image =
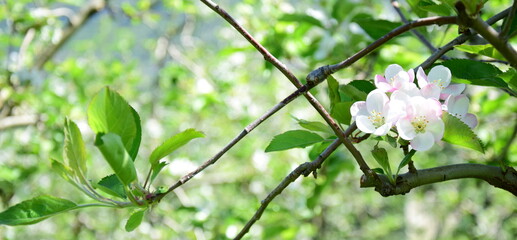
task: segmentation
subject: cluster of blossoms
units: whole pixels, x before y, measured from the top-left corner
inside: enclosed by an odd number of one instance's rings
[[[405,71],[400,65],[392,64],[385,71],[384,76],[375,75],[375,84],[377,88],[368,94],[366,101],[355,102],[350,109],[352,117],[361,131],[381,136],[386,134],[395,126],[399,136],[403,139],[410,141],[410,145],[414,150],[423,151],[430,149],[434,143],[442,139],[444,132],[444,123],[441,118],[443,110],[461,120],[471,128],[477,126],[477,118],[472,114],[468,113],[469,100],[466,95],[461,94],[465,88],[465,84],[451,84],[451,73],[449,69],[443,66],[437,66],[431,69],[427,76],[421,67],[417,70],[416,76],[419,88],[414,84],[415,74],[413,70]]]

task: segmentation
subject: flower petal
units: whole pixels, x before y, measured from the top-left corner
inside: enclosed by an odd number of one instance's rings
[[[418,71],[417,72],[417,81],[420,88],[422,88],[428,85],[428,82],[427,77],[422,67],[419,67]]]
[[[397,130],[401,138],[405,139],[406,140],[410,140],[414,138],[417,135],[409,119],[407,117],[405,118],[399,119],[396,124]]]
[[[391,82],[391,79],[395,77],[399,72],[404,71],[402,67],[400,65],[396,64],[392,64],[388,66],[385,71],[385,77],[388,82]]]
[[[412,82],[410,83],[414,82],[415,74],[414,70],[413,69],[409,69],[411,70],[408,70],[409,82]]]
[[[467,96],[462,94],[461,95],[455,96],[449,96],[445,102],[445,104],[447,107],[447,111],[453,115],[457,116],[460,118],[462,118],[467,114],[469,106],[469,100]]]
[[[366,101],[367,110],[370,114],[370,112],[375,110],[375,111],[380,113],[383,112],[385,104],[389,101],[389,99],[385,93],[379,90],[374,90],[368,94]]]
[[[420,89],[421,95],[425,98],[431,98],[439,100],[441,89],[437,86],[433,84],[429,84]]]
[[[440,65],[433,67],[430,71],[428,75],[428,81],[431,83],[435,82],[436,84],[440,83],[440,84],[442,89],[447,87],[450,84],[451,80],[451,76],[452,76],[450,71],[447,67]]]
[[[387,123],[383,125],[378,128],[374,131],[373,132],[374,135],[381,136],[386,135],[389,131],[391,129],[392,125],[391,123]]]
[[[410,143],[411,147],[416,150],[419,151],[425,151],[431,148],[434,144],[434,138],[432,134],[428,132],[424,132],[426,133],[418,134],[410,141]]]
[[[358,101],[353,104],[350,109],[350,112],[354,120],[355,120],[355,117],[359,115],[368,115],[368,112],[366,106],[366,102],[364,101]]]
[[[469,113],[468,112],[462,120],[465,124],[466,124],[472,129],[476,127],[478,123],[477,117],[473,114]]]
[[[444,122],[440,119],[442,118],[438,118],[434,119],[430,119],[429,122],[426,127],[426,133],[430,132],[433,136],[435,141],[438,141],[442,139],[444,134]]]
[[[445,99],[450,95],[458,95],[462,93],[465,90],[466,86],[465,84],[451,84],[442,90],[441,94],[440,99]]]
[[[358,128],[359,129],[363,132],[368,133],[373,133],[376,129],[372,122],[368,117],[368,116],[363,115],[359,115],[356,119],[356,123]]]

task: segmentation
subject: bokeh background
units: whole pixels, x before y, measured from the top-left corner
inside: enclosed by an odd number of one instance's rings
[[[51,170],[49,158],[61,159],[64,117],[68,116],[79,125],[88,148],[90,179],[97,181],[111,172],[93,144],[93,135],[87,124],[86,111],[90,98],[105,85],[119,92],[141,115],[143,132],[141,149],[136,163],[141,179],[147,171],[147,159],[152,149],[169,137],[188,128],[197,128],[208,136],[194,141],[167,158],[170,163],[156,180],[155,187],[170,185],[216,153],[248,124],[291,93],[295,89],[281,73],[268,63],[232,28],[220,17],[198,1],[120,0],[101,1],[61,0],[0,0],[0,185],[1,209],[42,194],[48,194],[87,204],[89,199]],[[310,177],[297,180],[275,199],[249,233],[248,239],[517,239],[517,199],[509,193],[474,179],[452,181],[418,188],[405,195],[385,198],[373,190],[359,188],[360,171],[346,150],[341,147],[325,163],[316,180]],[[16,227],[0,226],[0,239],[231,239],[252,216],[264,197],[295,167],[314,158],[322,148],[318,145],[309,148],[269,153],[263,151],[274,136],[288,130],[300,129],[293,117],[314,121],[323,121],[304,98],[294,101],[259,127],[231,150],[217,163],[165,198],[146,215],[141,226],[129,234],[123,229],[130,210],[95,208],[58,215],[35,225]],[[382,19],[399,24],[400,20],[389,1],[324,0],[315,1],[258,0],[225,0],[217,2],[301,79],[318,66],[340,62],[374,41],[371,35],[357,23],[358,19]],[[498,164],[498,158],[503,157],[512,165],[517,164],[517,145],[512,143],[506,155],[501,154],[517,124],[517,100],[497,88],[469,86],[466,91],[471,100],[470,111],[477,115],[480,122],[475,131],[488,147],[485,154],[444,144],[435,145],[430,151],[417,153],[414,158],[417,169],[456,163]],[[407,69],[416,67],[431,54],[412,34],[404,34],[335,76],[341,84],[356,80],[372,80],[375,74],[382,74],[387,65],[395,63]],[[67,32],[79,12],[96,4],[105,5],[91,14],[42,66],[41,59]],[[401,8],[408,18],[454,14],[453,10],[414,7],[426,0],[400,1]],[[443,45],[457,36],[457,27],[433,26],[418,30],[436,46]],[[510,1],[491,0],[482,11],[485,19],[510,6]],[[357,145],[370,165],[378,166],[368,152],[377,141],[367,140]],[[311,90],[328,109],[326,83]],[[386,145],[393,167],[399,163],[403,153]],[[454,50],[447,54],[451,57],[474,57]],[[503,71],[509,67],[499,64]]]

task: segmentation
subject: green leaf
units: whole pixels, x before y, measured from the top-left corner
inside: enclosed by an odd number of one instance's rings
[[[358,90],[367,94],[376,89],[375,85],[370,81],[366,80],[354,80],[349,83],[346,85],[352,86]]]
[[[399,163],[399,165],[397,169],[396,175],[398,175],[398,174],[400,170],[401,169],[408,164],[412,157],[416,152],[416,150],[412,149],[408,154],[404,156],[403,160]]]
[[[91,128],[96,134],[103,133],[114,133],[120,136],[121,139],[125,148],[129,153],[133,162],[136,157],[140,143],[141,135],[140,120],[136,112],[119,94],[106,87],[99,92],[92,100],[88,108],[88,121]]]
[[[345,95],[346,96],[350,98],[354,101],[365,101],[368,94],[358,89],[354,86],[349,84],[346,85],[341,85],[339,89],[339,91]]]
[[[119,198],[126,199],[127,197],[124,190],[124,186],[123,185],[115,174],[111,174],[101,179],[98,183],[93,186],[97,188],[106,193]]]
[[[453,76],[458,78],[465,79],[480,79],[491,78],[496,76],[502,72],[498,68],[491,64],[472,60],[464,59],[451,59],[443,62],[442,64],[447,67],[451,70]]]
[[[273,139],[270,143],[266,148],[265,151],[268,152],[278,151],[285,150],[293,148],[304,148],[310,145],[320,142],[324,140],[322,137],[317,134],[308,131],[302,130],[291,130],[276,136]]]
[[[473,54],[477,54],[497,59],[506,61],[506,57],[505,59],[491,44],[488,44],[484,45],[459,45],[455,46],[455,48],[461,51]]]
[[[150,180],[151,184],[152,183],[159,173],[168,163],[167,163],[163,161],[160,161],[156,164],[152,165],[152,174]]]
[[[375,145],[373,150],[371,151],[372,155],[377,162],[384,170],[390,179],[391,179],[392,175],[391,167],[390,166],[388,157],[387,152],[384,148],[380,148],[376,145]]]
[[[306,14],[303,14],[296,13],[292,14],[286,14],[282,15],[279,19],[279,21],[291,22],[300,23],[307,23],[311,25],[317,26],[323,28],[324,28],[324,26],[321,22],[321,21],[313,17]]]
[[[149,161],[152,165],[157,164],[159,160],[165,157],[174,151],[186,144],[193,139],[197,138],[201,138],[205,136],[203,133],[194,129],[188,129],[184,131],[175,135],[168,139],[158,147],[154,149],[150,156]]]
[[[371,38],[376,40],[380,38],[401,25],[400,23],[393,22],[385,20],[372,19],[371,16],[364,14],[357,14],[351,21],[358,24]]]
[[[87,181],[85,177],[87,172],[86,163],[86,152],[85,147],[80,130],[74,122],[66,118],[65,123],[64,130],[65,140],[63,153],[64,163],[82,182]]]
[[[141,210],[134,212],[129,218],[126,223],[125,228],[126,231],[129,232],[133,231],[135,229],[141,224],[144,214],[146,210]]]
[[[444,121],[445,127],[445,132],[443,138],[444,141],[453,144],[461,146],[475,150],[484,153],[484,147],[481,141],[471,129],[464,123],[456,117],[444,111],[442,115],[442,120]]]
[[[300,126],[308,130],[312,131],[316,131],[325,133],[329,134],[333,134],[333,132],[329,127],[329,126],[321,122],[315,121],[309,121],[301,119],[299,119],[293,116],[293,118],[297,121]]]
[[[65,180],[69,182],[72,182],[71,176],[73,176],[73,171],[69,167],[65,165],[61,162],[57,160],[53,159],[51,159],[51,168],[57,173]]]
[[[459,79],[453,79],[454,82],[458,83],[462,83],[474,85],[485,86],[489,86],[501,88],[508,89],[508,84],[502,79],[498,76],[502,73],[498,68],[491,64],[487,63],[481,62],[465,59],[452,59],[444,62],[443,61],[443,65],[447,67],[451,70],[453,76]]]
[[[43,195],[29,200],[24,201],[13,206],[9,208],[0,214],[0,225],[24,225],[33,224],[41,221],[54,215],[75,209],[78,205],[73,202],[68,200],[55,197],[47,195]]]
[[[499,75],[497,76],[500,78],[508,84],[508,89],[506,89],[514,95],[512,96],[517,96],[517,71],[513,68],[511,68],[506,71],[507,72],[502,73]]]
[[[121,139],[117,134],[111,133],[103,134],[101,133],[96,136],[95,144],[99,149],[121,182],[126,186],[137,179],[137,174],[131,157],[125,149]]]
[[[329,96],[331,104],[331,108],[336,104],[340,102],[342,102],[341,101],[339,93],[339,84],[337,80],[331,75],[329,75],[327,79],[328,91]]]
[[[350,112],[350,108],[354,102],[355,101],[345,101],[347,102],[342,102],[335,104],[331,109],[331,113],[330,111],[331,116],[339,122],[343,124],[349,125],[351,121],[352,117]]]
[[[422,0],[420,1],[419,1],[417,6],[422,10],[432,12],[442,16],[446,16],[451,15],[452,12],[454,12],[454,8],[453,10],[449,5],[445,4],[438,4],[434,2],[431,0]]]

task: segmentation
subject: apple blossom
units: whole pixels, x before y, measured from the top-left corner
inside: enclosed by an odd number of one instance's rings
[[[450,95],[459,95],[465,88],[465,84],[450,84],[452,75],[449,69],[444,66],[439,65],[432,68],[427,76],[425,74],[422,68],[420,67],[417,72],[417,78],[418,84],[421,90],[422,95],[427,98],[446,99]]]
[[[388,98],[386,94],[380,90],[374,90],[368,94],[366,101],[361,101],[354,103],[351,107],[351,113],[353,120],[355,120],[358,128],[362,131],[366,133],[370,133],[381,136],[386,134],[391,128],[395,123],[388,118],[389,109]]]
[[[411,68],[407,73],[401,66],[396,64],[391,64],[386,68],[384,77],[380,75],[375,75],[375,86],[380,90],[384,92],[392,92],[398,89],[405,88],[408,83],[413,83],[414,79],[414,72]]]
[[[449,96],[442,107],[444,108],[442,109],[448,112],[452,115],[458,118],[466,124],[471,128],[473,128],[478,124],[477,119],[475,115],[468,113],[467,113],[469,105],[469,100],[467,96],[463,94],[461,94],[457,96]]]
[[[409,140],[412,148],[419,151],[424,151],[430,149],[434,143],[442,139],[444,132],[444,124],[441,118],[442,111],[440,102],[435,99],[429,98],[425,98],[420,96],[410,97],[409,102],[405,103],[406,115],[402,117],[397,121],[396,126],[400,137],[406,140]],[[392,104],[401,104],[401,101],[396,101]]]

